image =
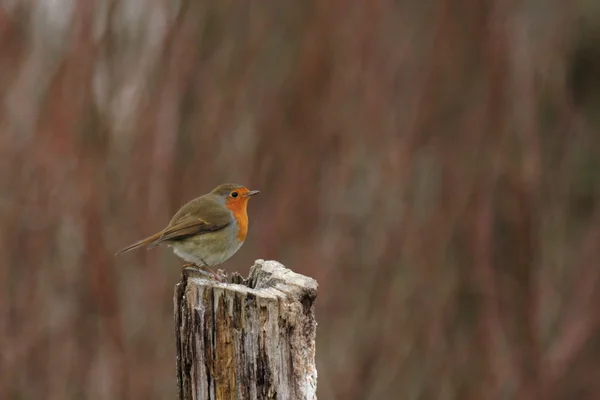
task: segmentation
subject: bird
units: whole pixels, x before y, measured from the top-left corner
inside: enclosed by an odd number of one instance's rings
[[[115,253],[116,256],[145,246],[148,250],[164,243],[173,250],[174,254],[187,262],[181,269],[205,270],[216,279],[220,281],[219,276],[210,268],[223,263],[232,257],[242,246],[247,236],[249,223],[247,211],[248,200],[260,192],[256,190],[250,190],[242,185],[231,183],[225,183],[216,187],[208,193],[192,200],[182,206],[174,215],[166,227],[160,231],[146,238],[129,245]]]

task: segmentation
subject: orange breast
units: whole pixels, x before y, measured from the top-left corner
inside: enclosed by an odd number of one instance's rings
[[[233,215],[236,220],[238,227],[238,232],[237,236],[238,240],[243,241],[245,240],[248,230],[247,198],[238,199],[230,200],[227,204],[227,208],[232,211]]]

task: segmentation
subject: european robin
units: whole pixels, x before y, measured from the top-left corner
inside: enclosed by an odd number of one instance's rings
[[[256,190],[249,190],[244,186],[236,184],[222,184],[214,189],[209,193],[192,200],[180,208],[165,228],[153,235],[130,245],[115,253],[118,255],[144,246],[149,249],[163,243],[173,248],[174,253],[188,263],[183,268],[206,269],[217,279],[221,279],[210,269],[228,260],[240,249],[246,238],[248,227],[247,205],[250,198],[260,192]]]

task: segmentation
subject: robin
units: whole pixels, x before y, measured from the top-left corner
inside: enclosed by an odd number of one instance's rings
[[[184,269],[207,270],[216,280],[221,280],[211,268],[224,262],[234,255],[241,247],[245,240],[248,230],[247,204],[250,197],[260,193],[256,190],[249,190],[241,185],[228,183],[218,186],[209,193],[192,200],[180,208],[165,228],[152,236],[132,244],[119,251],[117,255],[145,246],[149,249],[164,243],[173,248],[174,253],[188,263],[183,266]]]

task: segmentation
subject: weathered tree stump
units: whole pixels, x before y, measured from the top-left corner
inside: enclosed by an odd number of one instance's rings
[[[316,322],[314,312],[314,304],[317,293],[317,282],[313,279],[293,272],[277,262],[257,260],[246,280],[235,273],[227,283],[220,283],[209,278],[183,276],[175,289],[175,324],[177,348],[177,380],[179,400],[261,399],[306,400],[316,399],[317,373],[315,362],[315,350]]]

